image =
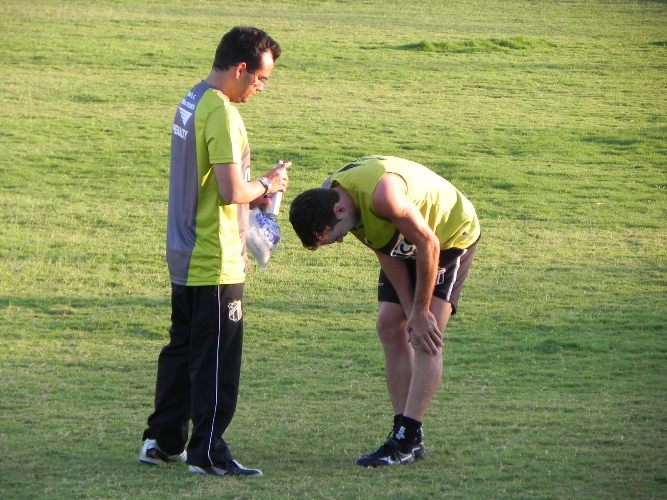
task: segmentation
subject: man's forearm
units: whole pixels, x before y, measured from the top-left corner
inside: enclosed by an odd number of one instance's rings
[[[412,313],[422,314],[429,310],[434,286],[437,275],[439,251],[439,246],[430,240],[423,248],[418,248],[416,270],[416,282],[412,309]]]

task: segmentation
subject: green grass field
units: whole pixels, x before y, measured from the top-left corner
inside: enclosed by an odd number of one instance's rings
[[[0,151],[0,498],[667,498],[667,259],[665,218],[667,210],[667,4],[655,1],[254,1],[126,1],[3,0],[0,4],[0,102],[3,112]],[[169,319],[169,284],[163,257],[171,123],[180,96],[207,73],[220,36],[237,23],[263,27],[279,41],[284,50],[267,91],[240,108],[251,139],[255,176],[279,159],[292,159],[291,186],[281,218],[284,240],[265,273],[252,269],[246,291],[246,341],[239,410],[226,436],[239,461],[264,470],[262,480],[190,477],[183,466],[152,468],[137,464],[141,434],[152,407],[157,353],[166,342]],[[449,324],[443,384],[425,419],[428,459],[414,466],[369,471],[354,466],[356,456],[377,446],[389,430],[391,411],[384,383],[381,350],[374,332],[376,267],[372,254],[351,240],[313,253],[301,248],[285,217],[288,203],[299,191],[319,184],[332,170],[363,154],[393,154],[424,163],[454,182],[477,206],[485,234],[457,316]]]

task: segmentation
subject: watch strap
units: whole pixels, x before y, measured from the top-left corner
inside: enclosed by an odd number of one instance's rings
[[[266,177],[261,177],[257,179],[262,185],[265,189],[264,194],[267,194],[272,185],[272,184],[268,178]]]

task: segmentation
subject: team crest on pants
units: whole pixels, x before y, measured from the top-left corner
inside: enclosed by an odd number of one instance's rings
[[[240,321],[242,318],[242,305],[241,300],[237,300],[232,302],[228,303],[228,316],[231,321],[236,322]]]
[[[446,268],[438,268],[438,271],[436,279],[436,285],[440,285],[444,283],[445,282],[445,278]]]

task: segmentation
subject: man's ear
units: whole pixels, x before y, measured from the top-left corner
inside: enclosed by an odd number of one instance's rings
[[[338,217],[346,214],[346,210],[345,206],[342,203],[338,202],[333,207],[334,214]]]
[[[235,77],[240,78],[244,71],[247,71],[247,63],[245,62],[240,62],[240,63],[236,65],[234,70],[235,72]]]

